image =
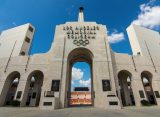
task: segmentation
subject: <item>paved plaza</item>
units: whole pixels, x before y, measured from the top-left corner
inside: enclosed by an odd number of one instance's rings
[[[160,107],[139,107],[141,108],[133,107],[129,107],[119,110],[111,110],[88,107],[85,107],[69,108],[57,110],[41,110],[38,108],[19,108],[5,107],[1,107],[0,110],[0,117],[160,117]]]

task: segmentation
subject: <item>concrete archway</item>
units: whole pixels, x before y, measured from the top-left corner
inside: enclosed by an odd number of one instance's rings
[[[147,99],[149,103],[155,105],[153,104],[157,104],[156,100],[152,87],[152,77],[153,77],[151,73],[147,71],[143,71],[141,74],[141,77],[144,89],[146,96]]]
[[[0,101],[0,106],[11,105],[11,103],[14,99],[18,85],[19,84],[20,74],[18,71],[13,71],[15,72],[10,73],[7,77],[4,84],[1,94]]]
[[[135,105],[135,102],[133,93],[131,84],[132,78],[131,80],[132,76],[130,72],[126,70],[123,70],[119,72],[118,75],[119,84],[121,99],[123,107],[124,106],[130,106]]]
[[[88,63],[89,67],[90,65],[91,77],[91,90],[90,88],[91,94],[91,105],[94,105],[94,94],[93,79],[93,72],[92,65],[93,59],[93,55],[91,51],[85,48],[77,48],[70,52],[69,56],[68,54],[67,69],[67,73],[66,88],[66,93],[67,91],[66,95],[65,102],[66,107],[70,106],[71,92],[71,80],[72,68],[74,64],[74,63],[79,62],[84,62]],[[84,106],[83,104],[82,106]]]
[[[39,105],[41,94],[41,88],[43,84],[43,80],[44,76],[43,72],[42,72],[38,70],[34,71],[31,73],[30,74],[28,77],[27,82],[25,88],[24,94],[21,104],[22,102],[21,106],[29,106],[34,107]]]

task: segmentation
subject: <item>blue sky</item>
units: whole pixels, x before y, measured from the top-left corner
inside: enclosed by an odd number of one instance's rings
[[[54,34],[55,30],[55,25],[62,24],[68,21],[77,21],[78,13],[78,8],[82,5],[85,9],[85,21],[95,21],[100,24],[106,25],[109,32],[108,32],[111,45],[113,51],[121,53],[125,53],[132,54],[130,47],[128,39],[126,32],[126,28],[133,22],[138,25],[140,25],[160,32],[160,0],[0,0],[0,31],[20,25],[30,22],[34,27],[35,25],[36,30],[32,47],[31,54],[38,53],[43,53],[47,52],[50,48],[53,41]],[[75,65],[75,67],[83,70],[85,67],[84,65]],[[86,77],[90,77],[85,75]],[[88,71],[90,70],[85,70]]]
[[[91,72],[89,64],[85,62],[78,62],[74,64],[72,70],[72,80],[71,85],[72,85],[71,89],[73,92],[74,88],[75,87],[89,87],[90,90],[91,88]]]

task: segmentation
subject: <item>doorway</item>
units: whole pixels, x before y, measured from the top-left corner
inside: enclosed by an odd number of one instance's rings
[[[6,105],[4,106],[9,105],[7,106],[11,105],[12,101],[14,101],[15,96],[19,82],[20,77],[20,73],[16,71],[15,71],[11,73],[10,73],[6,79],[6,81],[5,81],[1,96],[0,101],[0,105],[3,105],[1,106]]]
[[[32,72],[29,76],[27,82],[25,90],[26,95],[25,100],[25,104],[26,106],[35,107],[39,105],[41,94],[41,88],[43,84],[43,78],[44,76],[42,72],[37,70],[37,71]]]
[[[80,49],[76,49],[71,52],[68,58],[68,62],[67,79],[67,84],[66,93],[67,91],[66,98],[66,103],[68,107],[73,107],[86,106],[90,106],[94,105],[94,96],[93,83],[92,66],[92,59],[93,57],[90,51],[86,49],[82,48],[78,48]]]
[[[72,67],[72,73],[71,80],[70,93],[69,106],[88,106],[92,105],[91,90],[92,89],[91,82],[91,74],[90,65],[88,63],[84,62],[76,62]]]
[[[125,70],[121,70],[123,71],[120,71],[118,75],[119,85],[120,89],[121,99],[123,106],[131,106],[135,105],[135,101],[132,89],[132,84],[131,86],[132,82],[131,76],[132,76],[130,72]]]
[[[152,88],[152,74],[149,72],[145,71],[141,73],[141,77],[145,92],[145,93],[147,97],[148,102],[153,105],[154,105],[158,104],[156,103],[156,99]]]

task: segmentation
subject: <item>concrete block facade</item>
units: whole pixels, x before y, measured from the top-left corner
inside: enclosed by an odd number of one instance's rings
[[[32,40],[35,29],[34,28],[31,24],[26,24],[21,26],[20,26],[10,29],[6,30],[1,32],[0,37],[0,49],[1,53],[0,54],[0,58],[8,57],[12,56],[13,57],[23,55],[28,55],[31,43],[32,43]]]
[[[128,32],[130,39],[131,46],[133,51],[133,55],[122,54],[113,52],[110,47],[106,32],[107,32],[105,25],[98,24],[95,22],[84,22],[82,12],[81,10],[81,17],[79,22],[68,22],[62,25],[57,25],[53,43],[50,50],[46,53],[41,54],[27,55],[11,54],[6,56],[1,53],[0,64],[0,106],[4,106],[14,100],[19,100],[22,107],[27,106],[37,106],[42,109],[49,109],[68,108],[68,98],[71,81],[71,70],[73,63],[80,61],[87,62],[91,68],[91,78],[92,84],[91,95],[93,103],[92,106],[101,108],[118,109],[127,106],[135,105],[136,106],[142,106],[141,100],[146,100],[149,104],[160,105],[160,98],[159,94],[160,88],[160,79],[159,54],[152,54],[152,50],[157,49],[149,45],[145,48],[141,47],[142,45],[139,38],[143,39],[144,32],[154,37],[158,38],[158,34],[147,29],[136,26],[131,26]],[[32,39],[34,31],[32,33],[28,32],[28,27],[32,25],[29,24],[11,29],[13,32],[19,30],[26,34],[19,38],[20,40],[24,40],[27,34]],[[5,97],[9,96],[10,91],[13,87],[17,89],[10,97],[9,99]],[[24,46],[27,54],[30,46]],[[4,35],[14,35],[9,32]],[[6,53],[10,53],[10,50],[6,50]],[[8,39],[8,36],[2,40]],[[140,51],[141,55],[136,53]],[[149,38],[146,43],[150,42]],[[146,53],[150,50],[150,54]],[[106,81],[104,85],[102,81]],[[22,49],[24,44],[21,44]],[[9,45],[13,46],[14,44]]]

